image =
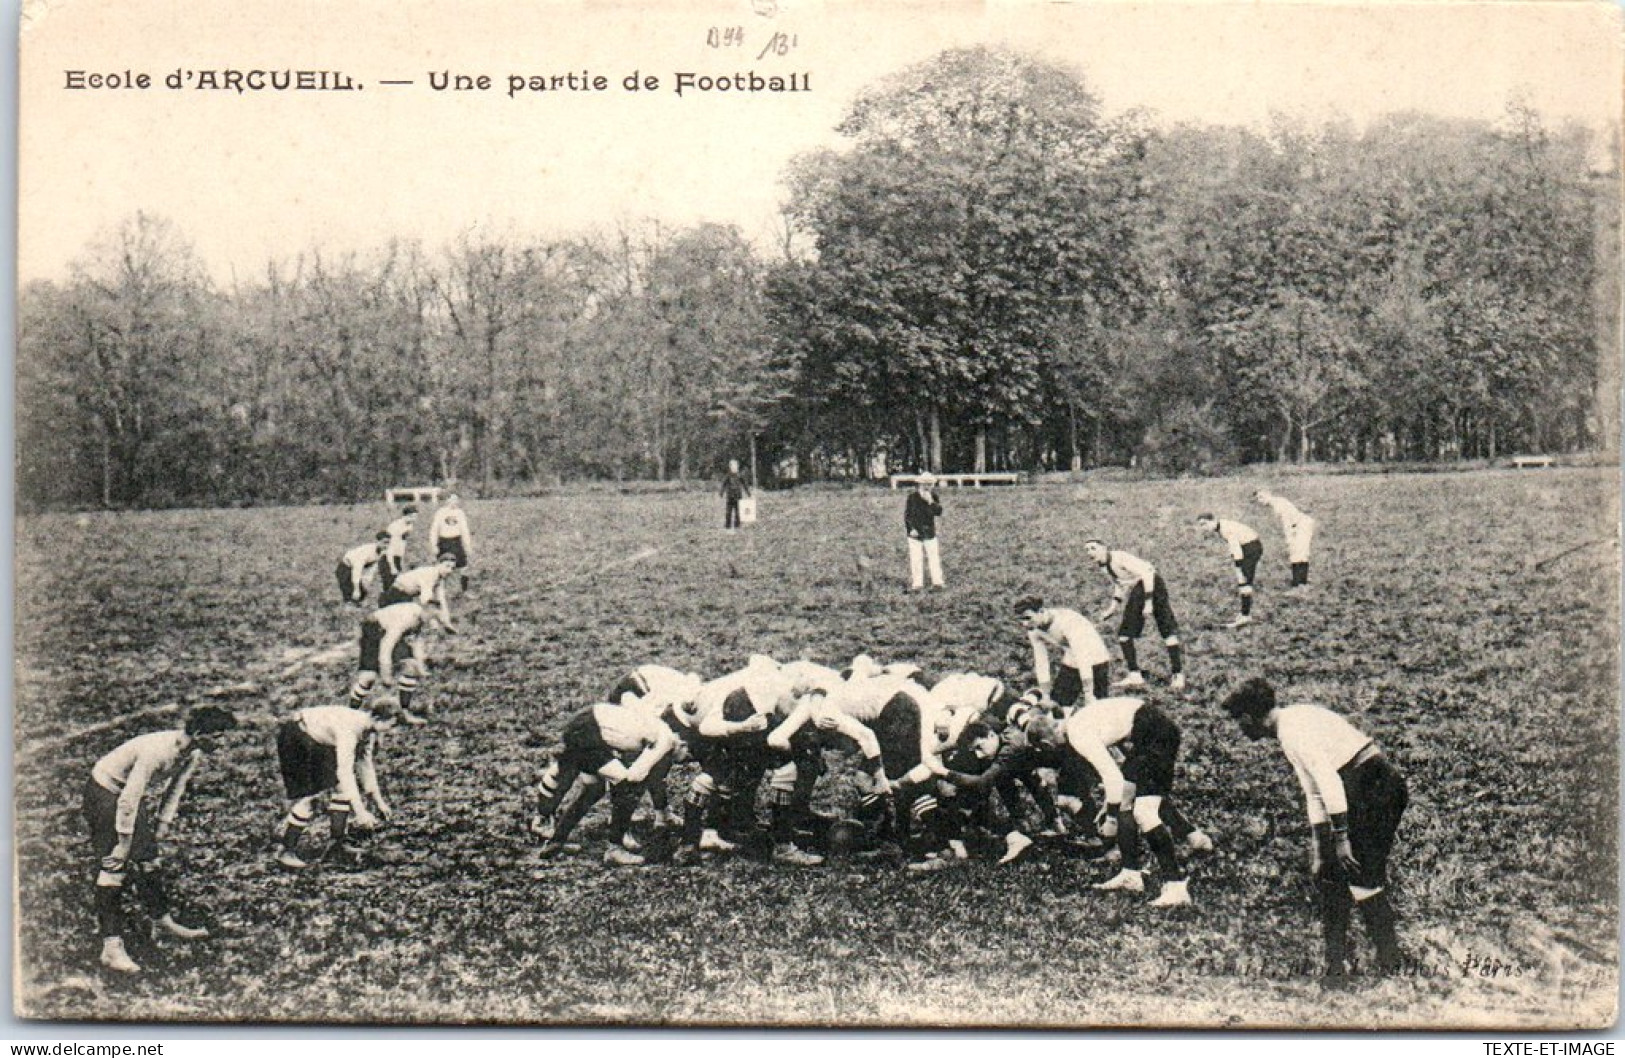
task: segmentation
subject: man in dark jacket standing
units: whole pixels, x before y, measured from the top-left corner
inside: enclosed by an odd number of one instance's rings
[[[944,587],[935,522],[942,514],[942,506],[934,491],[936,478],[928,473],[917,478],[916,489],[908,497],[905,509],[905,525],[907,530],[912,591],[923,590],[925,572],[928,566],[932,587],[939,589]]]
[[[738,460],[729,460],[728,471],[722,482],[720,491],[725,500],[725,530],[732,531],[740,526],[740,500],[750,495],[750,489],[740,477]]]

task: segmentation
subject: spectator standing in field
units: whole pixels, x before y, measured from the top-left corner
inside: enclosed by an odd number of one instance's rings
[[[1311,546],[1317,523],[1290,501],[1262,487],[1253,492],[1255,502],[1271,508],[1279,518],[1286,541],[1291,572],[1290,590],[1308,587]]]
[[[376,774],[376,754],[381,733],[394,727],[395,705],[385,698],[370,712],[345,706],[316,706],[299,710],[279,726],[277,740],[279,769],[289,804],[276,863],[290,870],[303,870],[309,863],[299,852],[299,844],[325,800],[330,827],[330,840],[323,857],[338,862],[355,863],[360,851],[346,842],[351,824],[368,831],[393,814],[381,791]],[[370,796],[379,813],[375,816],[367,805]]]
[[[1017,615],[1027,629],[1033,655],[1034,674],[1040,693],[1069,714],[1081,696],[1088,690],[1088,701],[1109,696],[1110,655],[1105,644],[1092,622],[1077,611],[1063,608],[1045,608],[1040,597],[1027,595],[1016,603]],[[1061,652],[1057,671],[1052,682],[1049,651],[1053,649]],[[1089,674],[1089,684],[1082,681],[1085,669]]]
[[[751,496],[751,491],[740,475],[738,460],[729,460],[728,470],[721,483],[720,492],[725,501],[724,529],[728,531],[734,531],[740,527],[740,503],[742,499]]]
[[[460,587],[466,591],[469,585],[468,571],[473,557],[472,533],[458,494],[450,494],[436,512],[431,524],[429,544],[431,553],[438,557],[449,553],[454,557],[456,569],[460,571]]]
[[[909,494],[905,507],[905,525],[908,539],[911,585],[913,591],[923,590],[927,570],[933,587],[939,589],[944,587],[939,547],[935,526],[936,519],[942,516],[942,504],[934,492],[937,480],[932,474],[927,473],[918,478],[915,491]]]
[[[378,564],[381,590],[387,590],[405,567],[407,540],[415,527],[417,510],[415,506],[408,505],[403,508],[401,515],[389,523],[384,532],[388,534],[389,540]]]
[[[349,604],[359,604],[366,599],[366,587],[389,545],[391,538],[387,531],[379,531],[373,543],[360,545],[345,552],[335,570],[343,601]]]
[[[1255,530],[1235,520],[1221,519],[1210,513],[1204,513],[1195,520],[1202,530],[1216,532],[1228,545],[1235,568],[1240,614],[1228,623],[1228,627],[1237,628],[1250,624],[1253,601],[1256,570],[1262,555],[1262,544]]]
[[[1400,820],[1409,800],[1405,781],[1372,740],[1335,713],[1312,704],[1279,705],[1272,685],[1262,678],[1250,679],[1224,700],[1222,708],[1240,723],[1242,732],[1254,741],[1275,735],[1303,790],[1311,830],[1310,867],[1314,877],[1325,952],[1325,974],[1330,978],[1342,978],[1349,970],[1348,932],[1353,908],[1358,909],[1377,952],[1378,969],[1385,974],[1399,970],[1402,960],[1396,929],[1397,915],[1387,894],[1387,865]]]
[[[1091,539],[1084,544],[1085,552],[1112,578],[1114,587],[1112,604],[1101,614],[1101,620],[1109,619],[1121,604],[1123,612],[1118,631],[1119,640],[1128,674],[1117,686],[1125,688],[1144,687],[1146,683],[1138,663],[1136,641],[1143,632],[1146,619],[1153,618],[1167,648],[1172,676],[1171,688],[1182,691],[1186,684],[1178,626],[1164,581],[1152,564],[1125,551],[1109,549],[1100,539]]]
[[[133,873],[135,893],[159,930],[177,939],[192,940],[208,936],[206,929],[185,926],[173,918],[160,866],[158,845],[175,820],[187,783],[219,734],[237,727],[235,715],[219,707],[203,706],[189,713],[181,730],[160,731],[130,738],[96,762],[85,790],[84,811],[99,868],[94,887],[94,907],[103,944],[99,962],[108,969],[130,975],[141,971],[124,947],[125,918],[120,905],[125,879]],[[155,815],[146,795],[164,786]]]

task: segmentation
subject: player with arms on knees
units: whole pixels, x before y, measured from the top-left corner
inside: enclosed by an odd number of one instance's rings
[[[1096,823],[1102,839],[1116,838],[1121,856],[1121,870],[1112,878],[1095,886],[1101,890],[1144,891],[1143,872],[1139,869],[1141,840],[1150,848],[1163,881],[1162,890],[1151,906],[1166,907],[1190,904],[1187,876],[1180,863],[1173,836],[1163,821],[1163,803],[1171,797],[1181,736],[1178,726],[1156,707],[1134,697],[1116,697],[1090,703],[1066,721],[1064,731],[1068,747],[1091,766],[1100,777],[1106,802]],[[1121,768],[1113,756],[1111,747],[1127,745]]]
[[[387,532],[379,531],[373,543],[360,545],[345,552],[336,569],[336,575],[342,599],[346,604],[359,604],[365,600],[367,585],[381,561],[391,538]]]
[[[1142,687],[1146,684],[1137,659],[1136,641],[1143,632],[1146,619],[1153,618],[1167,648],[1172,676],[1171,688],[1182,691],[1186,685],[1178,626],[1163,579],[1152,564],[1125,551],[1109,549],[1100,539],[1091,539],[1084,544],[1085,552],[1111,577],[1114,587],[1112,604],[1101,614],[1101,620],[1108,620],[1121,605],[1124,611],[1117,631],[1128,675],[1116,685],[1125,688]]]
[[[133,873],[135,894],[158,929],[171,937],[190,941],[208,936],[207,929],[184,926],[172,916],[158,848],[176,818],[188,782],[221,733],[237,727],[235,715],[219,707],[203,706],[189,713],[181,729],[149,733],[129,739],[96,761],[85,789],[84,811],[99,869],[96,877],[93,903],[102,939],[101,965],[116,972],[135,974],[141,969],[129,955],[123,939],[128,923],[120,905],[125,881]],[[147,795],[163,788],[155,814]]]
[[[399,697],[400,719],[411,725],[421,725],[427,720],[411,711],[413,699],[428,671],[425,645],[421,633],[429,614],[420,603],[408,601],[382,607],[362,621],[358,670],[350,692],[351,706],[357,708],[363,707],[378,686],[394,687]]]
[[[469,584],[468,570],[473,560],[472,532],[459,496],[451,493],[437,510],[431,524],[429,544],[431,552],[437,556],[448,553],[454,556],[456,569],[461,572],[460,587],[466,591]]]
[[[604,700],[611,704],[640,710],[670,728],[677,740],[674,750],[660,761],[641,785],[618,784],[613,793],[611,839],[634,853],[641,847],[630,829],[640,793],[647,792],[654,814],[653,823],[658,828],[674,823],[669,811],[668,776],[673,766],[685,759],[698,759],[698,736],[677,718],[678,711],[690,707],[704,681],[699,675],[656,664],[647,664],[636,667],[611,688]]]
[[[455,634],[445,590],[445,580],[456,570],[456,556],[450,551],[439,553],[434,564],[415,568],[400,575],[381,595],[379,606],[383,608],[406,602],[415,602],[426,610],[432,606],[438,611],[438,623],[449,633]]]
[[[1400,821],[1409,801],[1405,779],[1372,740],[1335,712],[1310,704],[1279,705],[1271,683],[1254,677],[1226,698],[1221,707],[1238,721],[1245,736],[1256,741],[1274,735],[1295,773],[1304,795],[1311,832],[1310,860],[1322,928],[1327,978],[1342,978],[1349,972],[1350,951],[1348,936],[1352,909],[1358,909],[1376,950],[1379,970],[1387,975],[1401,968],[1403,958],[1397,935],[1397,915],[1387,892],[1387,867]]]
[[[381,699],[371,712],[345,706],[312,706],[298,711],[278,726],[277,755],[288,806],[276,863],[289,870],[303,870],[310,862],[300,854],[299,844],[319,811],[325,806],[330,826],[330,839],[322,857],[333,862],[355,866],[360,850],[348,842],[351,826],[369,832],[393,814],[379,787],[376,759],[381,734],[395,726],[396,707],[392,699]],[[368,808],[368,797],[377,806],[377,816]]]
[[[1255,576],[1263,551],[1259,536],[1252,528],[1238,521],[1218,518],[1209,512],[1197,516],[1196,523],[1201,530],[1215,532],[1227,543],[1234,564],[1240,611],[1238,616],[1228,623],[1228,627],[1239,628],[1251,623]]]
[[[1077,704],[1081,695],[1087,695],[1087,701],[1109,696],[1110,655],[1107,647],[1092,622],[1075,610],[1063,608],[1046,608],[1039,596],[1025,596],[1014,604],[1017,616],[1026,628],[1033,655],[1034,675],[1040,692],[1068,714]],[[1059,666],[1052,681],[1050,667],[1050,650],[1060,651]],[[1083,672],[1089,673],[1088,683],[1084,683]]]
[[[572,716],[563,730],[561,747],[544,768],[535,787],[537,799],[533,832],[547,835],[539,855],[545,860],[560,855],[575,827],[603,795],[607,786],[624,786],[635,791],[676,747],[676,737],[668,726],[640,709],[600,702]],[[606,852],[605,861],[617,865],[640,865],[645,857],[616,843]],[[576,796],[565,803],[573,789]]]

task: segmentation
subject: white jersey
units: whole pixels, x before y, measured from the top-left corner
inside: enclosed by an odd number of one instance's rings
[[[1308,818],[1313,825],[1348,811],[1346,792],[1338,772],[1373,741],[1339,715],[1321,707],[1303,704],[1287,706],[1278,710],[1276,734],[1305,795]]]
[[[442,506],[436,512],[432,521],[430,535],[431,543],[437,543],[446,539],[462,538],[466,546],[471,543],[471,534],[464,510],[459,506]]]
[[[1070,747],[1093,766],[1100,776],[1107,801],[1114,804],[1122,803],[1126,782],[1110,748],[1129,738],[1136,715],[1145,702],[1137,697],[1116,697],[1095,701],[1078,710],[1065,722],[1064,731]]]
[[[1271,495],[1264,503],[1274,511],[1284,528],[1289,529],[1308,520],[1308,516],[1289,500],[1279,496]]]
[[[704,737],[722,737],[730,733],[729,725],[739,721],[730,721],[723,715],[725,702],[736,691],[745,690],[755,715],[771,715],[779,709],[781,702],[792,694],[792,682],[781,672],[778,662],[764,656],[753,656],[746,668],[703,684],[696,695],[692,707],[687,711],[689,725]]]
[[[444,574],[439,563],[414,568],[399,575],[392,585],[393,590],[406,594],[415,596],[419,604],[426,607],[443,601],[443,580]]]
[[[121,834],[130,834],[134,832],[142,798],[148,789],[153,788],[169,776],[192,740],[182,731],[166,730],[133,737],[98,760],[91,771],[94,781],[105,790],[119,795],[116,813],[116,830]]]
[[[1242,560],[1244,546],[1259,540],[1259,535],[1251,527],[1236,521],[1218,518],[1215,522],[1215,531],[1228,545],[1232,559],[1238,561]]]
[[[1119,550],[1109,550],[1103,567],[1114,582],[1114,596],[1120,600],[1126,596],[1137,583],[1141,584],[1148,595],[1154,590],[1156,570],[1152,564],[1127,552]]]
[[[931,688],[931,696],[937,708],[948,715],[948,725],[942,739],[944,746],[956,745],[966,725],[984,716],[1005,692],[1005,685],[998,679],[974,673],[956,673],[946,676]]]
[[[592,706],[593,716],[605,745],[618,752],[638,752],[657,743],[665,734],[666,730],[658,718],[641,709],[624,707],[607,703],[600,703]]]
[[[344,553],[342,560],[344,564],[357,571],[367,570],[375,566],[381,556],[376,543],[367,543],[350,549]]]
[[[1047,611],[1050,617],[1048,627],[1029,631],[1029,640],[1033,650],[1035,675],[1041,687],[1047,688],[1050,684],[1050,649],[1061,649],[1061,664],[1087,674],[1098,664],[1110,664],[1111,656],[1104,641],[1091,621],[1079,612],[1063,608],[1054,608]]]
[[[646,664],[634,669],[632,675],[645,688],[642,695],[623,695],[622,701],[614,704],[634,707],[655,718],[661,718],[669,711],[680,710],[692,704],[704,683],[699,675],[656,664]]]

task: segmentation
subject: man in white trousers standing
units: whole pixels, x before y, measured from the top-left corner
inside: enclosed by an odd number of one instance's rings
[[[928,569],[932,587],[938,589],[944,588],[935,522],[942,514],[942,504],[935,494],[936,478],[928,472],[917,479],[916,488],[908,497],[905,509],[905,526],[907,531],[912,591],[923,591],[925,575]]]

